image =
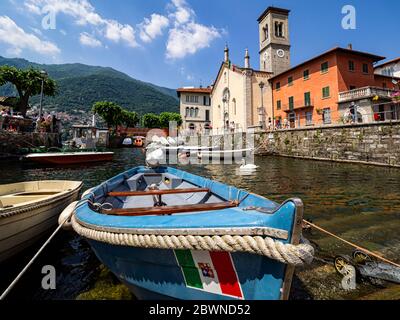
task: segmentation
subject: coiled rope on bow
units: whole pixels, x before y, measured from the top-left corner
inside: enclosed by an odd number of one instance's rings
[[[282,263],[297,266],[311,263],[314,256],[314,248],[309,244],[303,243],[298,245],[286,244],[268,237],[252,236],[236,236],[226,235],[220,236],[216,235],[210,236],[186,235],[175,235],[133,234],[110,232],[92,229],[81,225],[73,214],[71,221],[73,229],[81,236],[89,239],[114,245],[119,245],[143,248],[189,250],[224,251],[229,252],[243,252],[265,256],[271,259],[276,260]]]

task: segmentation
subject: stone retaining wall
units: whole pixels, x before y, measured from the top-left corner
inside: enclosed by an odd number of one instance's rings
[[[60,135],[53,133],[21,133],[11,132],[0,130],[0,155],[4,157],[4,156],[17,155],[21,153],[21,149],[28,148],[33,148],[43,146],[48,147],[60,147]]]
[[[276,155],[311,159],[365,163],[389,166],[396,166],[400,167],[400,121],[394,122],[384,122],[367,124],[347,125],[278,131],[271,133],[263,133],[256,136],[256,144],[259,148],[258,153],[263,154]]]
[[[369,164],[396,167],[400,167],[400,120],[391,122],[382,122],[365,124],[337,125],[284,130],[258,133],[254,133],[254,146],[258,155],[275,155],[308,159]],[[186,143],[192,145],[213,146],[221,148],[230,149],[234,146],[238,148],[249,147],[245,132],[232,135],[203,137],[187,137]]]

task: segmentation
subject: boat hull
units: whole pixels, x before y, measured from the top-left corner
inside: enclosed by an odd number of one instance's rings
[[[224,273],[229,273],[229,270],[223,270],[208,278],[203,278],[203,283],[196,287],[189,283],[182,268],[178,263],[174,250],[149,249],[135,248],[124,246],[114,246],[101,242],[90,240],[89,243],[97,256],[130,290],[138,299],[145,300],[164,299],[197,300],[278,300],[282,298],[281,289],[286,270],[278,262],[261,256],[244,253],[229,253],[237,276],[237,285],[233,279],[226,294],[222,294],[218,277],[222,277]],[[200,255],[207,253],[199,251]],[[207,280],[210,280],[209,284],[207,288]]]
[[[52,229],[56,227],[59,214],[72,202],[77,200],[81,186],[80,186],[60,196],[56,199],[49,199],[49,204],[43,203],[40,204],[32,203],[14,209],[22,212],[14,215],[11,210],[7,215],[0,216],[0,264],[33,244],[44,235]]]
[[[77,233],[86,238],[99,259],[106,266],[141,299],[164,298],[168,299],[219,300],[276,300],[288,298],[295,266],[272,259],[273,255],[265,254],[258,250],[241,249],[238,242],[233,250],[219,251],[223,246],[218,245],[209,251],[200,251],[205,246],[199,244],[209,237],[228,235],[239,235],[240,241],[255,241],[255,236],[266,236],[284,244],[298,245],[300,240],[303,205],[300,199],[291,199],[280,205],[257,195],[173,168],[156,168],[136,167],[101,184],[84,197],[76,207],[72,225]],[[183,187],[183,198],[175,198],[175,195],[164,195],[163,200],[171,205],[187,198],[184,214],[155,214],[155,211],[166,209],[152,207],[149,215],[141,214],[135,215],[136,210],[152,204],[154,200],[151,195],[141,195],[136,198],[137,186],[146,183],[152,185],[163,180],[168,186],[179,189]],[[90,203],[103,204],[116,208],[120,205],[127,206],[118,213],[112,214],[105,212],[99,213]],[[209,208],[218,204],[218,198],[235,202],[238,206],[213,210]],[[194,194],[190,187],[208,188],[209,195],[204,196],[201,192]],[[191,210],[190,206],[204,206],[200,203],[209,200],[204,211]],[[187,241],[196,241],[194,245],[187,245]],[[183,239],[186,235],[199,238]],[[193,250],[181,250],[186,247]],[[132,208],[131,204],[140,206]],[[156,235],[156,239],[150,237]]]
[[[62,165],[75,164],[97,162],[104,162],[113,160],[113,153],[105,152],[107,153],[86,153],[78,154],[80,153],[68,154],[61,154],[63,153],[47,156],[42,154],[27,156],[25,158],[31,161],[42,164]]]

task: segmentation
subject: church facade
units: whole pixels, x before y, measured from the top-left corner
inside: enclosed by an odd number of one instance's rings
[[[258,19],[259,33],[259,69],[252,69],[248,50],[245,51],[243,67],[233,64],[229,57],[229,48],[225,47],[224,58],[210,92],[211,102],[211,116],[210,127],[214,135],[229,132],[286,129],[359,122],[368,123],[380,121],[400,120],[400,101],[399,97],[400,87],[400,58],[376,65],[387,58],[374,54],[354,50],[351,44],[346,48],[336,47],[291,68],[291,49],[289,29],[289,10],[269,6]]]
[[[288,16],[289,18],[289,10],[270,7],[258,18],[260,49],[259,53],[260,69],[251,68],[249,52],[246,48],[243,66],[237,66],[230,61],[228,46],[224,52],[224,59],[211,90],[212,121],[213,133],[216,134],[228,131],[234,131],[263,130],[271,128],[274,116],[272,93],[272,88],[269,80],[273,76],[290,68],[290,48]]]

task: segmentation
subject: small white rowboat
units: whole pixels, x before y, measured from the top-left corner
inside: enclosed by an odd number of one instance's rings
[[[82,182],[68,181],[37,181],[35,182],[26,182],[4,185],[0,185],[0,263],[26,248],[40,238],[45,233],[57,225],[57,220],[60,213],[72,202],[77,200],[79,192],[82,186]]]

